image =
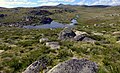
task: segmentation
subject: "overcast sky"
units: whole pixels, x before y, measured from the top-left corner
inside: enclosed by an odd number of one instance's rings
[[[44,6],[52,6],[60,4],[60,3],[65,4],[80,5],[120,5],[120,0],[0,0],[0,7],[5,7],[9,8],[18,7],[29,7]]]

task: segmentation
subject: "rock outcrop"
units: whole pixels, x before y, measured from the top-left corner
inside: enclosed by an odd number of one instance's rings
[[[42,17],[40,23],[45,24],[49,24],[54,20],[48,17]]]
[[[97,73],[98,67],[98,65],[97,64],[86,59],[80,59],[82,60],[75,59],[71,59],[71,60],[61,63],[57,65],[47,72],[48,73]]]
[[[72,29],[66,28],[64,30],[60,32],[58,39],[63,40],[71,39],[75,37],[77,35],[73,32],[75,31],[70,30]]]
[[[37,11],[34,10],[30,12],[30,14],[37,15],[51,15],[52,13],[46,10],[37,10],[39,11],[35,10]]]
[[[74,31],[68,28],[65,28],[64,30],[60,32],[58,39],[63,40],[69,40],[78,41],[89,42],[94,43],[96,41],[94,39],[89,36],[90,35],[85,32],[79,31]]]

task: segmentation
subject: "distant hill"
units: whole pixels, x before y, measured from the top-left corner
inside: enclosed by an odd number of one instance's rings
[[[55,21],[62,22],[60,23],[65,23],[65,24],[70,22],[70,20],[74,18],[77,15],[79,15],[78,22],[85,24],[92,24],[101,23],[105,21],[106,19],[107,21],[105,22],[109,23],[113,21],[117,23],[120,21],[116,21],[120,19],[118,17],[120,13],[120,6],[116,6],[102,5],[94,5],[90,6],[86,5],[68,5],[60,4],[56,6],[42,6],[26,8],[26,7],[9,8],[6,8],[0,7],[0,13],[2,17],[0,17],[0,23],[11,24],[15,23],[14,24],[18,23],[22,25],[25,24],[25,25],[38,24],[40,23],[42,18],[45,17],[47,17],[53,19]],[[36,13],[31,13],[31,12],[35,12]],[[4,18],[3,16],[4,14]],[[118,19],[115,19],[116,18]]]
[[[92,5],[90,6],[86,5],[82,5],[82,7],[96,7],[101,8],[112,7],[108,5]]]

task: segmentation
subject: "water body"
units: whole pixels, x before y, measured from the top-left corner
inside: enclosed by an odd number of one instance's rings
[[[58,28],[65,28],[66,27],[71,28],[75,27],[74,24],[76,24],[76,20],[72,20],[70,24],[64,24],[53,21],[52,20],[51,24],[38,25],[34,26],[31,25],[23,26],[23,28],[32,29],[40,29],[41,28],[46,29],[53,28],[51,29]],[[75,21],[75,22],[74,23],[74,21]]]

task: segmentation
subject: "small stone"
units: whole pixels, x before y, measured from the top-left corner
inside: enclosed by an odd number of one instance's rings
[[[100,35],[98,36],[103,35],[103,33],[99,33],[91,32],[95,35]]]
[[[116,43],[120,43],[120,40],[116,42]]]
[[[75,31],[76,36],[84,34],[88,34],[85,32],[79,31]]]
[[[38,41],[41,42],[39,43],[49,41],[49,39],[47,38],[42,38]]]
[[[4,52],[6,50],[0,50],[0,53]]]
[[[120,35],[120,31],[116,31],[116,32],[111,33],[114,35]]]
[[[59,42],[46,42],[46,46],[51,48],[52,49],[59,49],[60,47]]]

